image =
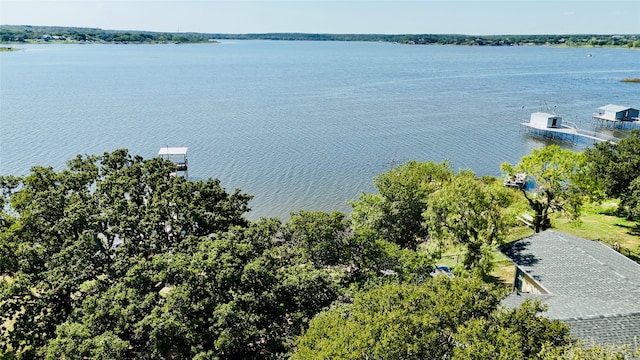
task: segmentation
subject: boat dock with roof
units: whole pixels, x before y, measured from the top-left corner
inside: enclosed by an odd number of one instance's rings
[[[576,124],[567,121],[563,121],[561,117],[554,114],[543,112],[535,112],[531,114],[530,121],[521,123],[527,133],[532,135],[561,140],[576,142],[580,140],[586,140],[596,142],[608,142],[617,143],[620,139],[611,136],[593,131],[579,129]]]
[[[169,146],[160,148],[158,156],[166,160],[168,160],[174,163],[175,167],[174,175],[181,175],[188,179],[188,168],[187,147],[167,147]]]
[[[597,121],[603,126],[623,129],[624,128],[629,129],[636,128],[640,128],[640,110],[630,107],[610,104],[599,108],[598,107],[598,112],[593,114],[593,119]]]

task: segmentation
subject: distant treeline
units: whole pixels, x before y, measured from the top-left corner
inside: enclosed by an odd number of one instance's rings
[[[374,41],[407,44],[475,45],[482,46],[548,45],[584,46],[601,47],[607,46],[614,47],[640,48],[640,35],[499,35],[481,36],[454,34],[325,34],[291,33],[235,34],[207,33],[176,33],[137,31],[105,30],[97,28],[88,28],[12,25],[2,25],[0,29],[0,43],[70,42],[80,43],[84,42],[99,43],[200,43],[218,40],[291,40],[322,41]]]
[[[43,26],[24,26],[2,25],[0,28],[0,43],[17,43],[60,42],[83,43],[87,42],[92,43],[199,43],[209,41],[210,37],[206,34],[186,33],[167,33],[140,31],[129,31],[107,30],[96,28],[61,27]]]

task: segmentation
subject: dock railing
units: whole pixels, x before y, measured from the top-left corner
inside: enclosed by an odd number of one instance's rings
[[[579,129],[575,123],[568,121],[563,122],[568,125],[567,127],[574,130],[576,134],[584,137],[590,138],[597,141],[606,141],[616,143],[621,139],[616,138],[616,137],[601,133],[594,131]]]

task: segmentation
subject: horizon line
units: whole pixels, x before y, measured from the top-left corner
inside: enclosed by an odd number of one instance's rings
[[[436,35],[463,36],[544,36],[548,35],[563,36],[591,35],[604,36],[614,36],[618,35],[635,36],[640,36],[640,33],[535,33],[517,34],[513,33],[491,34],[444,33],[355,33],[309,32],[294,31],[282,32],[210,32],[188,31],[161,31],[151,30],[129,29],[107,29],[98,27],[78,26],[56,25],[39,25],[17,24],[0,24],[0,27],[8,26],[11,27],[28,27],[59,28],[86,29],[107,31],[122,32],[160,33],[171,34],[190,34],[213,35],[260,35],[283,34],[321,35],[361,35],[398,36]]]

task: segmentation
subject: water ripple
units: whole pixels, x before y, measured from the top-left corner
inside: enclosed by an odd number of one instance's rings
[[[34,51],[0,53],[2,72],[0,112],[0,174],[26,175],[31,165],[51,165],[58,169],[77,154],[97,154],[123,147],[145,157],[153,157],[161,146],[189,146],[192,178],[219,177],[226,189],[240,188],[253,196],[251,217],[283,216],[300,209],[349,211],[346,201],[365,191],[374,191],[371,180],[377,174],[408,160],[449,160],[455,169],[468,168],[480,175],[499,175],[500,162],[515,162],[525,154],[548,143],[521,134],[518,123],[546,100],[560,115],[586,129],[591,126],[590,114],[598,107],[610,103],[639,107],[637,95],[617,80],[640,73],[640,52],[615,49],[561,49],[541,47],[482,48],[478,47],[395,46],[373,43],[295,42],[234,42],[233,47],[225,43],[214,46],[72,46],[68,45],[26,46]],[[588,62],[586,51],[597,54]],[[578,150],[581,146],[563,145]]]

